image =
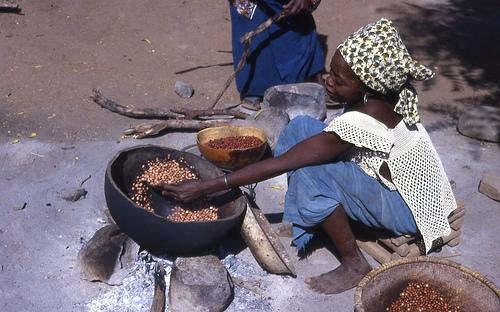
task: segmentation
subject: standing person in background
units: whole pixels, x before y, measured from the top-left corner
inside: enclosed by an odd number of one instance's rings
[[[267,89],[276,85],[303,82],[307,80],[321,81],[321,74],[324,68],[324,53],[320,47],[313,17],[309,12],[319,4],[319,0],[230,0],[230,7],[232,30],[232,51],[235,68],[243,54],[244,46],[239,39],[246,33],[253,30],[259,25],[282,10],[288,10],[290,16],[277,23],[273,23],[268,29],[254,38],[250,48],[250,53],[246,64],[236,77],[237,88],[243,103],[255,107]]]

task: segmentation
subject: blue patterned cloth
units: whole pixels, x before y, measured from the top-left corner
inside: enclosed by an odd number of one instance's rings
[[[288,173],[288,188],[285,199],[284,220],[293,223],[293,244],[300,250],[304,249],[309,241],[313,238],[316,226],[323,222],[336,208],[339,204],[343,206],[349,218],[371,227],[382,228],[393,232],[398,235],[417,233],[417,228],[412,213],[398,191],[392,191],[388,189],[376,179],[368,175],[355,163],[346,161],[336,161],[326,164],[305,167]],[[292,120],[280,135],[274,152],[276,156],[280,156],[296,144],[322,131],[327,125],[310,117],[301,116]]]
[[[313,76],[323,70],[325,61],[324,54],[320,47],[314,21],[312,15],[301,15],[286,19],[278,24],[274,23],[266,30],[253,38],[246,66],[236,75],[236,87],[243,97],[257,96],[263,96],[266,89],[273,86],[283,84],[304,82],[308,77]],[[270,0],[254,1],[258,4],[251,19],[238,13],[236,6],[230,5],[232,29],[232,46],[234,66],[236,67],[243,53],[244,48],[239,39],[246,33],[253,30],[259,25],[277,12],[281,11],[284,4],[289,1]]]

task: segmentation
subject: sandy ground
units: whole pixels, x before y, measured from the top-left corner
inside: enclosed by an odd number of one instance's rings
[[[20,2],[24,15],[0,13],[0,198],[0,306],[2,311],[83,311],[90,300],[108,290],[109,286],[80,281],[75,260],[83,238],[88,239],[99,228],[106,209],[103,191],[103,175],[107,162],[121,148],[150,142],[180,149],[195,142],[193,133],[173,133],[142,141],[121,140],[121,132],[138,121],[105,111],[88,99],[93,88],[99,89],[107,96],[123,104],[138,107],[206,107],[232,71],[232,67],[216,65],[231,62],[230,25],[226,1],[99,1],[41,0]],[[477,270],[500,285],[498,240],[499,204],[477,192],[477,185],[484,172],[500,175],[500,156],[498,144],[482,143],[459,135],[454,128],[460,112],[474,105],[487,104],[497,105],[499,97],[499,68],[495,57],[500,53],[497,14],[500,8],[494,1],[428,0],[403,2],[390,0],[360,1],[324,1],[314,16],[328,49],[328,59],[333,54],[334,48],[346,35],[382,15],[394,19],[415,57],[436,69],[437,75],[432,82],[418,85],[423,121],[430,133],[450,178],[456,182],[456,198],[464,201],[468,211],[461,244],[455,248],[446,248],[439,254]],[[338,262],[324,249],[319,249],[305,260],[296,263],[299,274],[297,279],[266,277],[266,295],[274,311],[352,311],[353,290],[333,297],[314,294],[303,285],[304,278],[334,268]],[[269,187],[276,184],[286,185],[283,177],[259,184],[258,203],[266,213],[281,213],[284,192]],[[76,186],[90,174],[92,178],[84,184],[89,193],[86,199],[70,204],[60,199],[57,194],[66,187]],[[188,100],[180,99],[173,91],[175,80],[183,80],[195,86],[195,96]],[[231,86],[221,103],[238,102],[237,91]],[[208,66],[183,74],[175,73],[195,66]],[[246,249],[240,256],[257,266]],[[24,210],[17,210],[23,203],[28,203]],[[28,138],[35,131],[36,137]]]

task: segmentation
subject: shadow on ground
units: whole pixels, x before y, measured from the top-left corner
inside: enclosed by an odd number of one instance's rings
[[[476,98],[462,99],[470,103],[495,106],[499,106],[500,92],[500,87],[498,83],[500,76],[500,68],[497,59],[500,54],[500,20],[497,15],[500,10],[500,2],[493,0],[468,1],[464,0],[451,0],[446,4],[429,5],[425,7],[405,2],[390,8],[381,8],[379,12],[391,14],[399,28],[410,51],[414,54],[421,55],[430,61],[429,65],[438,67],[440,74],[450,79],[453,84],[453,91],[462,90],[464,82],[473,88],[484,89],[488,90],[486,94]],[[425,83],[425,88],[429,88],[434,84],[433,79]],[[452,70],[457,63],[462,68],[456,72]]]
[[[379,9],[378,12],[392,16],[409,50],[416,58],[425,60],[425,64],[437,69],[438,74],[448,78],[452,85],[452,92],[459,92],[467,87],[473,89],[473,95],[454,99],[452,103],[433,102],[422,109],[448,118],[442,118],[427,125],[428,132],[432,132],[456,126],[461,113],[467,108],[482,105],[500,107],[500,66],[497,59],[500,54],[500,19],[497,14],[500,10],[500,2],[492,0],[469,1],[465,0],[450,0],[445,3],[422,5],[418,5],[407,2],[402,2],[398,5]],[[428,90],[436,84],[436,80],[432,79],[423,83],[423,89]],[[483,124],[492,123],[497,123],[496,116],[485,116]],[[476,160],[480,156],[472,155]],[[497,127],[500,134],[500,123]]]

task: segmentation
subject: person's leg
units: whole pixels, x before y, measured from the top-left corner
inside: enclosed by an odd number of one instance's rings
[[[371,269],[356,245],[348,220],[351,219],[372,227],[383,228],[397,232],[408,233],[416,231],[416,227],[411,212],[398,192],[387,189],[377,180],[369,176],[355,164],[351,162],[336,161],[331,163],[315,166],[310,166],[298,169],[289,174],[289,183],[285,201],[284,220],[291,222],[294,226],[294,237],[293,244],[301,251],[312,237],[314,229],[319,224],[338,250],[341,264],[337,269],[306,281],[314,291],[331,294],[342,292],[355,286],[366,273]]]
[[[298,116],[290,121],[280,134],[274,151],[274,156],[277,157],[285,153],[291,148],[298,143],[319,133],[326,127],[326,124],[318,120],[308,116]]]
[[[349,221],[342,205],[339,205],[334,211],[321,225],[322,228],[333,243],[339,253],[341,265],[335,269],[319,276],[307,279],[306,283],[315,291],[326,294],[335,294],[343,292],[356,286],[360,281],[371,269],[371,267],[366,260],[357,246],[355,239],[349,224]]]

